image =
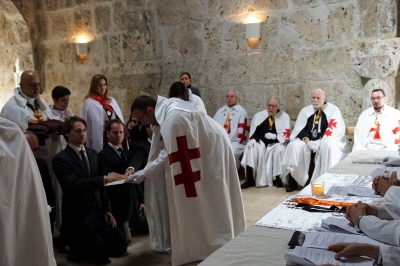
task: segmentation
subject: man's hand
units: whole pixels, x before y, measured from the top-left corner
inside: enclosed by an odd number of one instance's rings
[[[138,184],[142,183],[146,177],[145,178],[144,172],[145,171],[141,170],[137,172],[131,177],[135,178],[133,179],[133,183]]]
[[[379,255],[379,247],[373,245],[361,243],[339,243],[331,245],[327,248],[328,251],[332,251],[338,253],[334,256],[337,261],[343,257],[354,256],[360,257],[361,256],[366,256],[371,258],[375,260],[377,260]]]
[[[382,166],[389,167],[399,167],[400,165],[400,157],[385,157],[382,162]]]
[[[134,127],[138,125],[138,123],[136,119],[132,120],[132,121],[128,123],[127,127],[129,128],[127,129],[132,129]]]
[[[379,151],[385,149],[385,146],[383,144],[379,143],[369,142],[366,146],[367,149],[370,150],[375,151]]]
[[[110,212],[105,212],[104,215],[105,220],[107,224],[108,225],[112,227],[113,228],[117,227],[116,226],[116,222],[113,216]]]
[[[143,215],[146,216],[146,212],[145,205],[144,204],[140,204],[139,210],[142,211]]]
[[[315,152],[318,152],[319,151],[320,141],[316,140],[318,141],[310,141],[307,143],[307,147],[311,150]]]
[[[129,177],[131,175],[135,173],[136,172],[132,169],[130,169],[125,172],[125,177]]]
[[[352,226],[354,226],[358,221],[359,216],[365,216],[366,214],[366,210],[364,207],[363,203],[360,201],[358,203],[346,208],[346,218],[350,221],[349,225]]]
[[[377,194],[384,196],[389,188],[394,185],[391,179],[383,177],[378,177],[376,181],[376,182],[373,183],[373,187]]]
[[[128,178],[126,177],[128,176],[118,174],[118,173],[113,172],[111,173],[107,176],[104,177],[104,181],[106,184],[109,183],[120,180]]]
[[[268,133],[265,134],[265,138],[268,139],[275,140],[277,138],[276,134],[268,132]]]
[[[247,145],[248,149],[254,148],[256,145],[257,141],[255,139],[251,139],[248,143]]]

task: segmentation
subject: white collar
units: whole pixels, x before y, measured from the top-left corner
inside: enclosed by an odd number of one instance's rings
[[[372,115],[374,115],[378,113],[378,114],[382,114],[386,113],[386,104],[384,104],[384,105],[380,110],[380,112],[376,112],[374,108],[373,107],[372,105],[371,109],[372,107],[372,111],[367,114]]]
[[[122,148],[120,144],[120,146],[116,146],[109,142],[108,143],[117,153],[118,151],[119,150],[117,149]]]
[[[82,145],[82,149],[69,143],[68,145],[80,156],[81,156],[80,153],[81,150],[84,150],[86,154],[86,150],[84,145]]]

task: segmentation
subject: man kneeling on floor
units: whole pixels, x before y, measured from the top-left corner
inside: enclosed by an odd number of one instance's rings
[[[66,245],[83,257],[98,263],[102,263],[107,262],[110,256],[119,256],[125,253],[127,249],[127,245],[123,235],[116,226],[116,222],[111,212],[110,202],[104,188],[105,184],[126,178],[126,176],[111,172],[108,176],[98,175],[98,159],[97,152],[90,148],[84,146],[86,139],[86,122],[81,117],[73,116],[64,121],[63,133],[68,143],[65,149],[56,155],[53,160],[53,168],[63,192],[62,207],[62,212],[63,222],[60,231],[60,236],[55,243],[57,250],[62,251]]]

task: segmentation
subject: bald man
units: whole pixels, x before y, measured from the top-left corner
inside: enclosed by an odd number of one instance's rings
[[[232,90],[228,90],[225,97],[226,105],[220,108],[216,113],[213,118],[216,122],[223,126],[226,131],[231,142],[234,153],[236,164],[238,170],[240,166],[240,158],[246,145],[249,128],[248,123],[248,115],[246,111],[242,106],[238,104],[238,97],[236,92]]]
[[[297,118],[295,126],[290,137],[290,142],[288,145],[282,160],[282,164],[290,174],[288,178],[288,185],[285,191],[290,192],[296,189],[298,184],[302,186],[306,185],[310,177],[312,181],[319,177],[345,157],[348,153],[348,149],[345,132],[345,124],[341,113],[338,107],[326,101],[325,93],[321,89],[317,89],[311,92],[311,100],[312,104],[302,109]],[[311,161],[315,165],[314,170],[310,169]]]
[[[24,134],[34,156],[40,173],[47,200],[47,203],[51,209],[50,216],[50,224],[51,232],[53,232],[55,217],[55,211],[54,209],[56,200],[55,197],[55,193],[51,181],[51,179],[47,164],[44,160],[38,158],[39,144],[39,140],[35,133],[28,130]]]
[[[21,77],[20,86],[14,89],[14,94],[7,103],[6,103],[1,112],[4,115],[10,118],[14,121],[21,126],[24,131],[27,129],[30,123],[36,123],[41,121],[45,121],[52,118],[51,110],[45,101],[40,98],[40,79],[37,73],[31,70],[27,70],[22,73]]]

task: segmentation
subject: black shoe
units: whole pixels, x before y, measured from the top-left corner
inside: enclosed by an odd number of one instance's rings
[[[273,179],[273,186],[277,186],[275,187],[279,188],[283,187],[283,183],[281,178],[280,178],[278,175],[274,181]]]
[[[62,238],[62,237],[59,236],[58,238],[54,238],[54,244],[56,248],[59,253],[63,253],[66,252],[66,248],[65,250],[66,244]]]
[[[298,188],[296,187],[287,186],[286,188],[286,192],[292,192]]]
[[[242,185],[241,183],[241,189],[245,189],[250,187],[254,187],[256,185],[252,182],[250,182],[246,179]]]

